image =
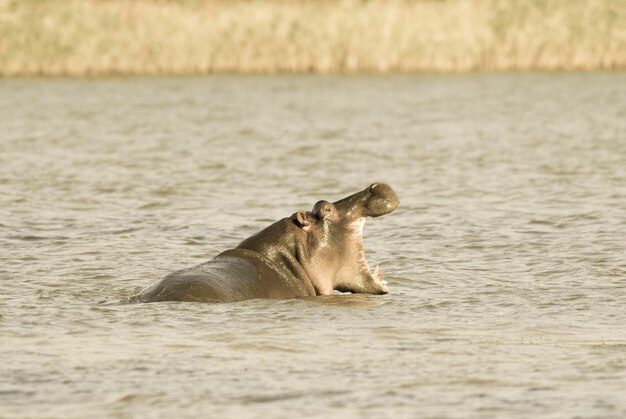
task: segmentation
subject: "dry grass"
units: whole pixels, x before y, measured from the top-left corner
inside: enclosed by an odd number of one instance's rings
[[[622,0],[319,0],[208,0],[0,0],[0,75],[199,74],[217,72],[252,73],[299,72],[340,73],[371,72],[440,72],[538,70],[598,70],[626,68],[626,3]]]

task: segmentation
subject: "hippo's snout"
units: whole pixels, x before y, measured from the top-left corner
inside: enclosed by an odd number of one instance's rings
[[[378,217],[389,213],[396,209],[399,203],[399,199],[394,191],[389,185],[382,183],[374,183],[366,189],[334,203],[336,210],[349,220],[354,220],[365,217]]]
[[[399,204],[399,200],[396,194],[389,185],[382,183],[373,183],[368,189],[370,196],[366,204],[366,212],[365,216],[376,217],[387,214],[395,210]]]

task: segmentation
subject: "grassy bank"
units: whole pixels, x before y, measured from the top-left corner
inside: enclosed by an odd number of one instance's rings
[[[255,73],[300,72],[340,73],[371,72],[440,72],[538,70],[589,70],[626,69],[626,2],[619,0],[330,0],[208,0],[0,0],[0,75],[198,74],[216,72]]]

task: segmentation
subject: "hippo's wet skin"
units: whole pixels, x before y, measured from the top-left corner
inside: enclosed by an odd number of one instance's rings
[[[378,265],[372,273],[365,258],[362,234],[366,217],[378,217],[392,212],[400,203],[392,187],[381,183],[374,183],[364,190],[334,203],[319,200],[310,212],[298,212],[273,224],[242,242],[236,248],[223,252],[210,261],[191,268],[172,273],[130,299],[135,302],[176,301],[230,301],[257,298],[288,298],[331,294],[335,290],[358,293],[383,294],[389,293]]]

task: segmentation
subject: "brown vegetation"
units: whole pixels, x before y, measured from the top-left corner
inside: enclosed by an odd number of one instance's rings
[[[626,2],[618,0],[323,0],[290,1],[286,0],[208,0],[0,0],[0,75],[199,74],[221,72],[245,73],[316,72],[320,73],[395,72],[443,72],[533,70],[601,70],[626,68]]]

